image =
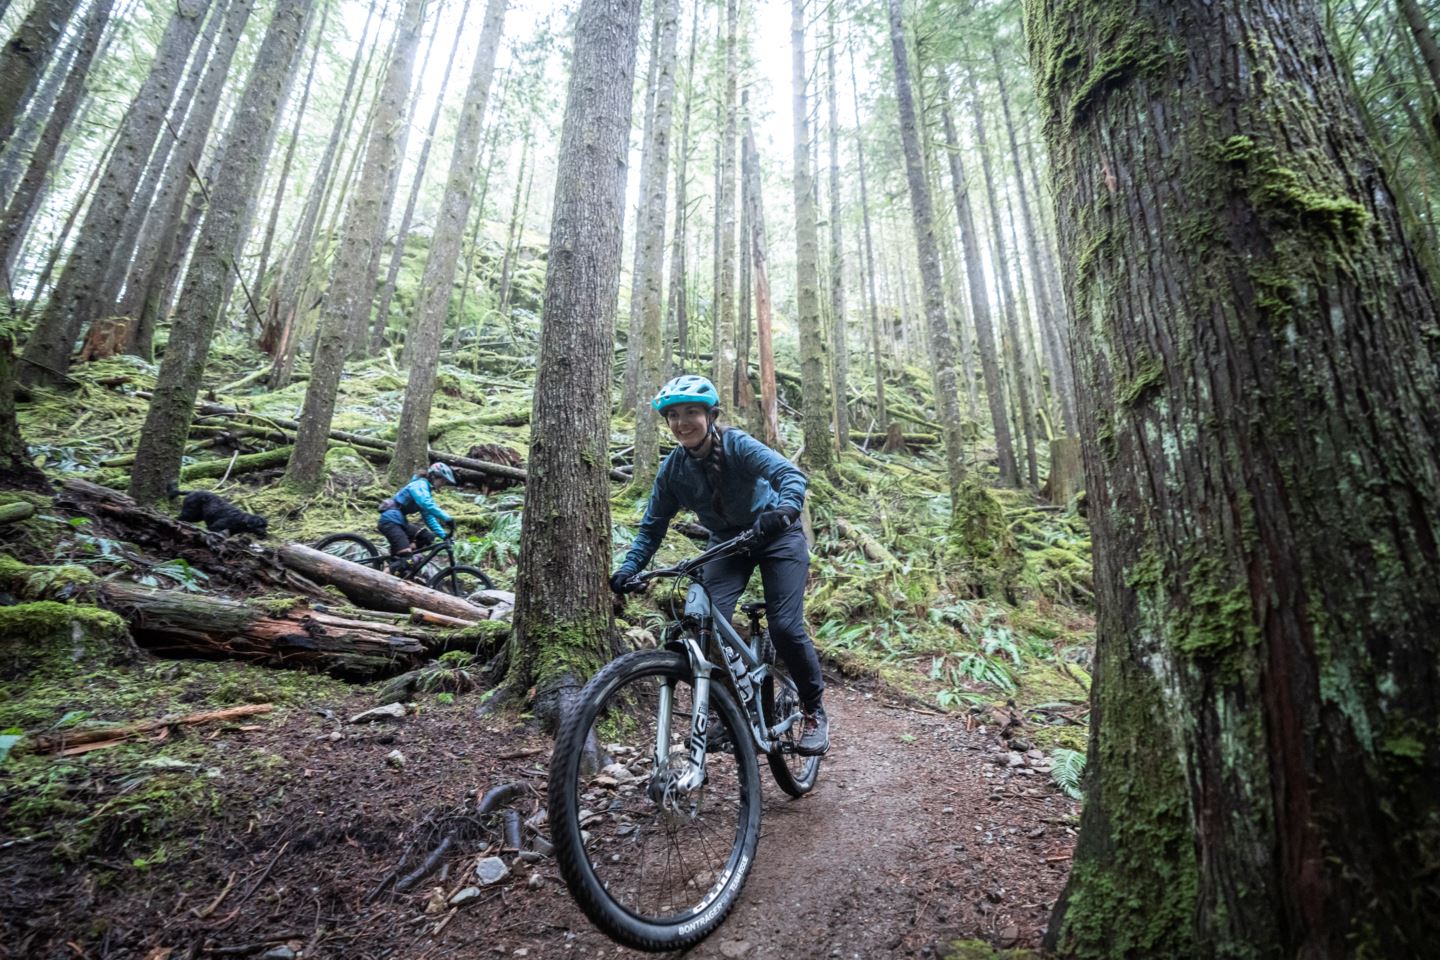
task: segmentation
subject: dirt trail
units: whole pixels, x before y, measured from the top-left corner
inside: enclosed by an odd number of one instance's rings
[[[125,869],[130,848],[80,863],[63,862],[47,841],[16,846],[0,853],[0,957],[153,959],[264,955],[371,960],[462,958],[640,957],[595,930],[572,902],[553,862],[512,863],[512,876],[464,907],[426,915],[426,902],[469,886],[478,848],[457,849],[442,872],[409,894],[369,898],[411,845],[431,844],[420,827],[468,806],[488,787],[518,779],[532,785],[523,809],[539,809],[550,742],[522,726],[507,728],[474,719],[472,704],[433,705],[390,725],[348,725],[338,719],[373,705],[372,694],[359,691],[345,701],[276,714],[276,722],[202,734],[217,765],[205,774],[222,791],[214,809],[192,825],[190,842],[141,876]],[[683,955],[696,958],[847,958],[930,956],[947,940],[976,938],[1004,947],[1035,945],[1066,874],[1077,807],[1040,772],[1009,765],[995,727],[967,729],[964,719],[890,705],[882,692],[869,693],[834,683],[827,697],[834,742],[815,791],[797,802],[778,791],[765,768],[763,833],[753,873],[732,915],[712,937]],[[95,767],[96,802],[132,782],[138,757],[133,752],[110,772]],[[181,730],[167,742],[131,748],[160,755],[198,744],[199,733]],[[401,767],[385,760],[396,749],[409,760]],[[199,774],[175,771],[157,775],[181,779]]]

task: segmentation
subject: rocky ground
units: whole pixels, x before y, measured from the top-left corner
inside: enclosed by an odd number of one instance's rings
[[[476,720],[472,697],[371,724],[346,721],[374,703],[371,693],[332,685],[310,700],[229,727],[179,729],[169,737],[80,755],[66,762],[83,767],[66,786],[68,798],[103,809],[161,781],[178,797],[193,785],[203,799],[173,814],[190,817],[183,841],[137,859],[144,837],[126,835],[124,821],[77,854],[72,836],[12,830],[16,811],[0,806],[0,955],[9,957],[174,960],[184,957],[340,958],[632,956],[594,929],[573,904],[551,859],[501,854],[507,874],[489,885],[476,876],[476,863],[501,851],[499,834],[481,829],[450,853],[440,871],[405,895],[378,891],[398,865],[433,847],[437,822],[473,813],[478,796],[499,783],[523,783],[516,806],[527,818],[542,808],[549,741],[518,720]],[[1022,753],[1024,729],[1010,729],[1005,742],[994,714],[944,715],[896,702],[881,688],[863,689],[832,681],[829,703],[835,742],[814,792],[796,801],[767,784],[762,837],[754,872],[727,923],[687,955],[698,957],[855,958],[947,955],[956,940],[978,940],[997,948],[1035,948],[1066,875],[1079,807],[1046,776],[1040,753]]]

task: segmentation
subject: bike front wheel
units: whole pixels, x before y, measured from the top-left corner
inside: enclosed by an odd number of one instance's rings
[[[687,792],[680,785],[690,768],[689,741],[694,713],[694,679],[686,656],[671,651],[647,650],[624,655],[607,666],[587,684],[558,734],[550,769],[549,814],[557,862],[571,892],[591,921],[618,943],[648,951],[672,951],[693,945],[715,930],[733,906],[747,878],[759,839],[761,804],[758,762],[745,717],[731,694],[719,682],[710,685],[707,727],[708,750],[701,785]],[[601,746],[600,771],[583,769],[588,744]]]

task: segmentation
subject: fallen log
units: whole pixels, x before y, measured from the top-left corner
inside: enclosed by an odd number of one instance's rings
[[[284,565],[274,550],[247,542],[244,538],[229,538],[142,506],[123,493],[84,480],[66,479],[56,500],[57,508],[69,515],[90,518],[89,533],[128,543],[166,560],[179,558],[207,574],[212,584],[251,593],[271,588],[320,599],[327,597],[322,588]]]
[[[928,433],[900,433],[896,430],[896,436],[898,436],[905,446],[926,446],[938,444],[941,440],[936,434]],[[858,431],[850,431],[850,439],[856,443],[886,443],[890,441],[890,435],[886,433],[881,433]]]
[[[867,559],[893,569],[899,566],[898,562],[890,551],[863,531],[841,518],[835,517],[835,523],[836,529],[842,536],[858,546]]]
[[[125,618],[138,645],[155,652],[255,662],[263,665],[314,669],[347,679],[366,680],[389,676],[412,668],[428,659],[430,646],[440,646],[438,638],[413,626],[335,616],[315,611],[302,601],[294,603],[237,600],[175,590],[163,590],[115,579],[95,585],[96,601]]]
[[[407,614],[413,607],[471,622],[488,619],[487,611],[462,599],[323,552],[301,544],[291,543],[279,549],[279,560],[310,579],[336,586],[354,603],[363,607]]]
[[[220,478],[226,475],[235,476],[269,468],[285,466],[289,459],[293,446],[281,446],[273,449],[221,459],[202,461],[190,464],[181,468],[179,478],[182,482],[203,478]]]
[[[16,749],[34,753],[54,753],[80,745],[118,742],[168,727],[183,725],[197,725],[265,714],[273,710],[272,704],[250,704],[242,706],[186,715],[168,715],[157,719],[128,724],[68,731],[51,735],[26,738]]]
[[[35,513],[35,507],[30,502],[18,501],[0,505],[0,523],[9,523],[28,518]]]

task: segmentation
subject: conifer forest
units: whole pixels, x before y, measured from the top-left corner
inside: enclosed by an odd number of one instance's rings
[[[1434,958],[1440,915],[1440,1],[1387,0],[0,0],[0,958],[86,960],[683,957],[768,959]]]

